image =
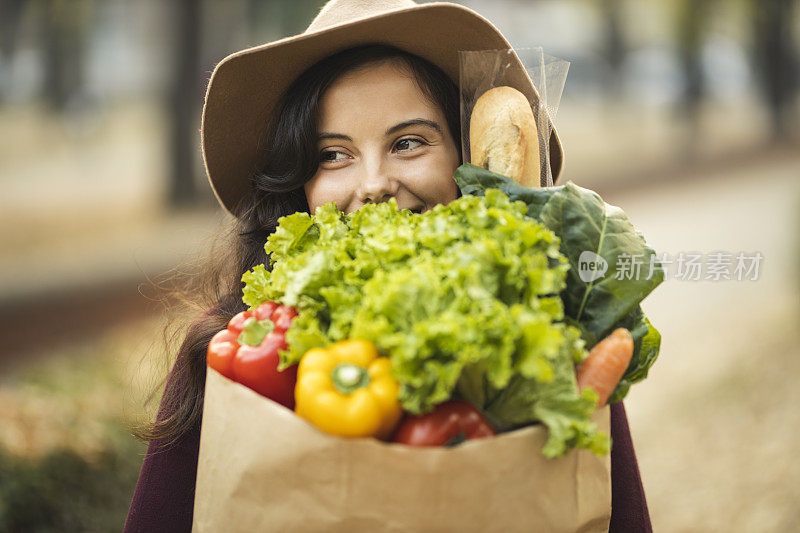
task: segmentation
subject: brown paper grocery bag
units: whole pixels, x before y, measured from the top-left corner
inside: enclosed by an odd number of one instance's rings
[[[208,368],[195,499],[193,532],[319,531],[330,532],[408,532],[467,531],[584,532],[607,531],[611,512],[610,456],[598,457],[586,450],[574,450],[560,459],[546,459],[539,453],[547,437],[542,426],[531,426],[487,439],[470,441],[451,448],[416,448],[369,439],[346,439],[324,434],[292,412]],[[595,421],[603,431],[609,432],[609,408],[596,412]]]

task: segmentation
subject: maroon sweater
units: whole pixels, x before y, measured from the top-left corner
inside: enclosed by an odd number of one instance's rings
[[[194,496],[200,438],[199,424],[175,445],[159,451],[153,442],[148,447],[124,528],[124,533],[156,533],[161,532],[172,533],[191,532]],[[652,532],[647,505],[623,403],[611,404],[611,434],[613,441],[611,457],[612,507],[610,532]],[[177,385],[171,374],[167,382],[164,397],[168,397]],[[162,419],[166,416],[165,406],[168,402],[162,401],[157,418]],[[185,357],[186,344],[177,357]]]

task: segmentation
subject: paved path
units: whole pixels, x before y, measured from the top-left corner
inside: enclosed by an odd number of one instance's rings
[[[800,467],[795,459],[800,433],[800,391],[794,381],[800,373],[800,197],[800,155],[763,162],[745,162],[722,173],[707,173],[702,181],[666,182],[628,193],[619,190],[605,195],[605,200],[623,208],[656,251],[674,256],[681,252],[760,252],[764,256],[758,281],[665,281],[644,303],[645,311],[663,335],[662,353],[646,382],[634,387],[626,402],[655,528],[662,531],[788,531],[800,524]]]

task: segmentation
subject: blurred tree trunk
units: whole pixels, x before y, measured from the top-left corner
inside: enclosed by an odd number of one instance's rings
[[[0,0],[0,69],[4,69],[6,72],[0,72],[0,106],[5,98],[5,91],[9,86],[9,82],[1,76],[8,76],[16,45],[19,24],[20,22],[24,0]]]
[[[5,58],[10,58],[14,49],[23,6],[25,2],[24,0],[0,0],[0,54]]]
[[[170,127],[169,151],[171,168],[168,191],[168,202],[170,206],[180,206],[192,204],[196,201],[198,193],[195,177],[197,171],[195,161],[198,138],[194,127],[200,107],[202,97],[198,78],[200,74],[200,42],[201,2],[194,0],[177,0],[170,6],[174,30],[171,48],[173,59],[167,99]]]
[[[795,0],[753,0],[751,7],[753,11],[755,69],[758,74],[762,96],[770,112],[773,140],[780,140],[790,136],[796,126],[797,116],[793,108],[794,98],[798,88],[798,59],[792,32],[797,21],[797,6]]]
[[[618,96],[621,85],[622,67],[627,50],[623,32],[621,16],[623,5],[621,0],[602,0],[601,6],[604,23],[603,42],[603,54],[610,68],[606,72],[606,92],[612,96]]]
[[[44,99],[53,110],[63,111],[71,98],[77,95],[83,85],[83,73],[86,44],[91,20],[92,4],[91,0],[47,0],[44,5],[43,23],[44,27],[42,34],[44,53],[45,75],[43,91]]]
[[[690,158],[695,155],[697,142],[700,136],[700,124],[699,115],[704,94],[704,85],[702,59],[702,51],[704,35],[704,28],[707,27],[713,0],[680,0],[677,14],[676,31],[678,55],[684,78],[684,88],[680,106],[680,111],[686,123],[687,131],[684,148],[685,156]]]

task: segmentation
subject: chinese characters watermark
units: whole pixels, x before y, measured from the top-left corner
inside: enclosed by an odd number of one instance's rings
[[[610,265],[606,259],[591,251],[583,251],[579,257],[578,274],[585,283],[612,276],[619,280],[630,280],[651,279],[659,270],[663,272],[665,279],[675,279],[683,281],[758,281],[764,256],[759,252],[733,252],[717,251],[704,254],[699,252],[683,252],[673,255],[667,253],[657,254],[637,254],[619,253],[612,269],[608,273]]]

